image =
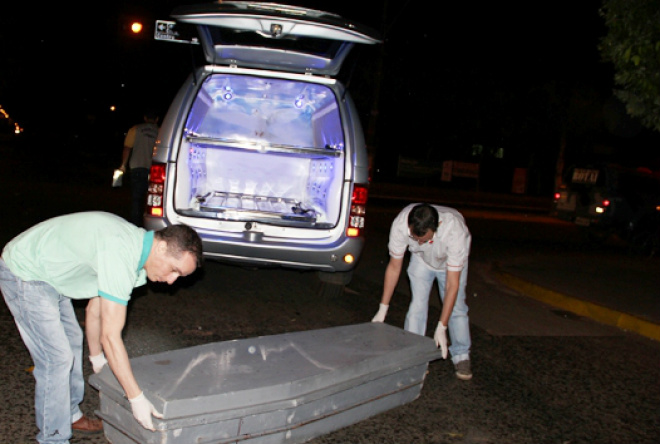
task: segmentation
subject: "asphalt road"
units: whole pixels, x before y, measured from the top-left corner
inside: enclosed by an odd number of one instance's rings
[[[419,399],[346,428],[314,439],[311,443],[407,443],[656,443],[660,437],[660,343],[557,310],[505,288],[492,276],[493,265],[532,250],[539,255],[575,247],[579,239],[570,225],[558,224],[546,217],[465,209],[465,214],[474,237],[468,288],[473,345],[472,360],[474,378],[467,382],[456,379],[450,361],[432,361]],[[368,322],[377,309],[386,257],[386,239],[389,223],[399,207],[374,201],[370,206],[367,247],[352,282],[338,298],[318,299],[319,283],[313,273],[274,269],[250,270],[207,261],[203,270],[171,287],[151,283],[137,291],[131,303],[124,337],[130,356],[135,357],[205,343]],[[80,173],[85,186],[48,180],[33,180],[14,169],[1,178],[3,214],[13,216],[0,219],[0,241],[5,242],[22,229],[43,218],[64,212],[97,209],[123,213],[129,202],[121,190],[109,190],[100,179]],[[0,303],[0,443],[34,443],[33,380],[30,370],[31,362],[5,305]],[[402,278],[386,322],[401,327],[409,299],[407,283]],[[82,409],[91,415],[98,407],[98,393],[89,386]],[[92,438],[74,437],[72,443],[107,443],[103,435]],[[430,308],[430,319],[438,319],[440,307],[436,298]],[[80,321],[84,323],[84,305],[75,306]],[[92,373],[88,362],[84,371]]]

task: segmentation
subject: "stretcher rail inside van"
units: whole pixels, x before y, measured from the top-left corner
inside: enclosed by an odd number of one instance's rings
[[[302,147],[264,143],[249,141],[242,141],[219,138],[215,138],[192,136],[187,136],[186,141],[201,148],[211,148],[215,147],[220,148],[245,150],[257,152],[270,153],[291,154],[307,156],[318,155],[325,157],[338,157],[342,155],[342,150],[328,145],[324,148],[308,147]]]
[[[272,222],[277,219],[280,226],[283,221],[290,221],[290,225],[311,227],[326,228],[331,225],[326,223],[317,224],[316,210],[303,208],[302,203],[290,198],[264,196],[250,195],[242,193],[231,193],[215,191],[202,196],[195,196],[190,210],[184,210],[183,214],[209,217],[211,213],[216,218],[227,220],[246,220],[265,223]]]

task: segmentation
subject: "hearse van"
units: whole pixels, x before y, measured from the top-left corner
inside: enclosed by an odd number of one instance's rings
[[[159,21],[157,31],[162,39],[177,39],[176,24],[195,25],[198,35],[195,42],[202,46],[206,63],[192,72],[174,99],[163,121],[154,151],[144,227],[154,230],[173,224],[185,224],[194,228],[202,238],[206,258],[253,266],[276,266],[317,271],[322,281],[342,285],[348,283],[364,245],[365,214],[369,177],[367,151],[357,110],[346,88],[336,77],[346,56],[355,44],[372,45],[380,42],[377,32],[332,13],[271,3],[226,1],[199,5],[182,6],[172,12],[173,21]]]

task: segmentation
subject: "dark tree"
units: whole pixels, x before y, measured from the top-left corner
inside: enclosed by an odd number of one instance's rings
[[[639,118],[644,126],[655,131],[660,131],[660,3],[656,0],[604,0],[601,13],[607,27],[607,32],[600,42],[599,49],[604,60],[614,65],[614,80],[617,87],[615,94],[626,106],[627,111],[631,116]]]

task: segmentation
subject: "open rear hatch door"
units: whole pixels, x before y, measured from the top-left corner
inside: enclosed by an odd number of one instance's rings
[[[172,12],[172,17],[178,22],[196,25],[207,62],[213,64],[332,76],[336,76],[345,58],[355,43],[375,44],[380,42],[377,32],[367,27],[347,20],[335,14],[300,7],[260,2],[232,1],[228,2],[181,6]]]
[[[182,6],[171,12],[177,23],[196,27],[208,63],[219,68],[207,75],[199,85],[186,116],[176,163],[175,212],[188,216],[233,222],[223,225],[223,229],[244,230],[245,223],[328,230],[336,228],[342,220],[345,198],[347,142],[344,131],[351,124],[343,125],[339,89],[334,79],[351,48],[355,43],[374,44],[379,42],[376,32],[333,14],[304,8],[268,3],[238,1]]]

